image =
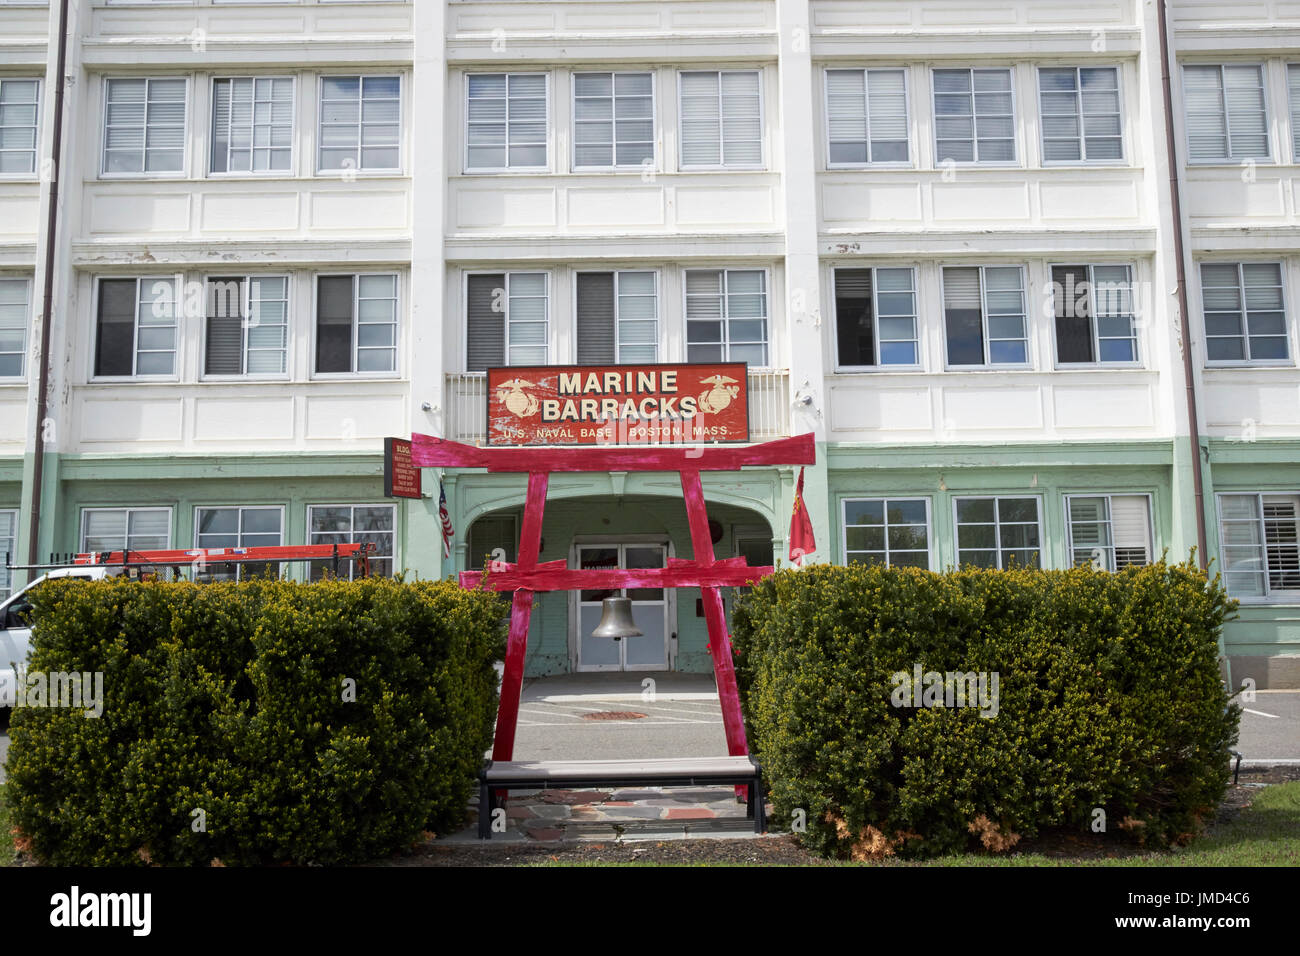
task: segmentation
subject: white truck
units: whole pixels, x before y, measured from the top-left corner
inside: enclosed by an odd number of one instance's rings
[[[57,578],[103,579],[113,573],[119,573],[121,569],[104,566],[83,566],[58,569],[47,572],[0,604],[0,709],[13,707],[17,699],[17,668],[25,669],[30,650],[31,630],[30,614],[31,606],[27,596],[31,590],[44,581]]]

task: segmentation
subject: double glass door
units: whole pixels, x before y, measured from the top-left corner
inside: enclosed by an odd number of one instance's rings
[[[611,671],[666,670],[668,665],[669,608],[670,593],[662,588],[621,588],[579,591],[570,612],[571,626],[576,626],[577,669],[581,671]],[[575,545],[577,565],[581,569],[604,568],[636,569],[666,567],[667,542],[583,543]],[[623,596],[631,599],[633,620],[643,635],[617,640],[590,637],[602,617],[602,603],[605,598]]]

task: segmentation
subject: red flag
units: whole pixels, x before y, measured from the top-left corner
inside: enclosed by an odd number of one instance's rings
[[[801,468],[797,483],[794,505],[789,535],[789,558],[796,567],[801,567],[805,555],[810,555],[816,551],[816,547],[812,523],[803,499],[804,479],[804,467]]]

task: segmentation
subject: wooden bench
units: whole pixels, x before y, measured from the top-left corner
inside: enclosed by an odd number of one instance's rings
[[[559,789],[620,786],[686,786],[747,785],[750,789],[746,816],[753,819],[755,834],[765,831],[765,810],[760,765],[750,756],[717,757],[583,761],[486,761],[479,775],[479,838],[491,839],[493,811],[499,808],[499,792],[515,789]]]

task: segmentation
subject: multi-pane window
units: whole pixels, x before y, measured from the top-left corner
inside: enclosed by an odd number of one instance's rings
[[[1138,361],[1135,327],[1131,269],[1122,265],[1067,265],[1052,267],[1052,290],[1055,318],[1057,363],[1130,363]]]
[[[1184,95],[1186,104],[1189,157],[1192,162],[1236,161],[1246,158],[1270,158],[1263,72],[1261,65],[1189,65],[1183,67]]]
[[[943,291],[948,366],[1024,365],[1028,359],[1025,301],[1022,270],[1018,267],[947,267],[943,269]]]
[[[1288,80],[1290,107],[1292,142],[1292,162],[1300,162],[1300,64],[1289,64],[1288,69]]]
[[[548,360],[548,274],[543,272],[492,273],[467,276],[467,371],[483,371],[493,366],[546,364]]]
[[[915,276],[912,268],[854,268],[834,270],[835,315],[839,367],[918,365],[918,347]]]
[[[975,163],[1012,163],[1016,161],[1015,127],[1011,69],[1006,68],[938,69],[933,71],[936,159],[940,163],[947,161]]]
[[[216,549],[278,546],[282,544],[283,520],[283,509],[277,506],[267,507],[239,507],[197,508],[195,523],[195,547],[201,549]],[[221,564],[218,557],[206,557],[197,566],[197,576],[204,580],[238,580],[278,573],[279,564],[264,562],[238,564]]]
[[[1040,121],[1042,134],[1043,158],[1045,162],[1110,161],[1123,159],[1118,71],[1115,67],[1039,68]]]
[[[8,566],[18,561],[16,553],[18,510],[0,510],[0,601],[8,598],[12,591],[12,573]]]
[[[363,372],[392,372],[396,370],[397,338],[397,275],[386,274],[369,274],[319,276],[317,280],[316,373]]]
[[[33,78],[0,78],[0,175],[17,174],[34,174],[37,169],[37,136],[39,117],[39,99],[40,81]]]
[[[106,79],[106,98],[103,167],[105,174],[181,172],[184,168],[186,120],[187,82],[184,78],[145,78]]]
[[[1041,567],[1041,540],[1038,497],[959,497],[954,499],[956,522],[958,564],[1002,569],[1017,567]]]
[[[843,506],[845,535],[844,542],[846,563],[858,562],[896,566],[911,566],[926,569],[930,568],[928,498],[905,498],[891,499],[875,498],[871,499],[844,499]]]
[[[288,276],[213,277],[207,280],[207,313],[204,354],[204,375],[284,374],[287,370],[288,318]]]
[[[576,326],[577,360],[579,364],[618,364],[636,362],[652,363],[658,359],[658,305],[655,272],[651,271],[579,272],[576,278]]]
[[[1150,564],[1152,557],[1149,498],[1145,495],[1104,495],[1100,496],[1068,496],[1066,500],[1071,560],[1074,565],[1087,565],[1100,570],[1115,571],[1129,566]]]
[[[493,73],[467,75],[467,169],[476,170],[547,168],[548,163],[548,76],[544,73]]]
[[[679,73],[681,167],[733,166],[756,167],[763,163],[760,75],[758,71],[695,71]]]
[[[1289,356],[1281,264],[1277,263],[1202,263],[1200,269],[1207,354],[1209,362],[1285,362]]]
[[[467,564],[470,569],[488,569],[492,560],[513,563],[516,559],[519,534],[517,516],[509,514],[483,515],[476,520],[469,530]]]
[[[685,272],[687,358],[688,362],[745,362],[752,366],[766,366],[768,361],[766,272],[761,270],[689,270]]]
[[[328,545],[352,543],[373,544],[374,550],[369,557],[370,574],[380,576],[391,576],[393,569],[395,530],[395,509],[393,505],[324,505],[308,507],[309,545]],[[333,571],[333,560],[311,561],[310,578],[317,581]],[[340,560],[339,565],[339,578],[350,580],[357,576],[358,562]]]
[[[829,138],[828,159],[831,166],[897,162],[904,163],[909,161],[907,100],[904,70],[898,69],[833,69],[826,71],[827,118]]]
[[[1300,600],[1300,494],[1219,494],[1222,567],[1227,589],[1232,596]]]
[[[213,86],[211,169],[212,173],[288,171],[291,167],[293,145],[294,81],[292,77],[238,77],[214,79]]]
[[[401,76],[376,75],[372,76],[326,76],[321,78],[318,167],[321,171],[342,170],[395,170],[400,168]]]
[[[94,371],[95,376],[122,376],[175,375],[176,357],[180,292],[173,277],[142,277],[126,279],[103,279],[99,280]]]
[[[167,508],[87,508],[82,510],[81,533],[81,552],[97,552],[163,550],[170,546],[171,509]]]
[[[0,379],[20,377],[24,374],[26,349],[29,320],[31,281],[25,278],[10,278],[0,277]]]
[[[648,73],[601,72],[573,74],[574,164],[575,168],[640,166],[647,161],[653,162],[655,153],[654,106],[652,75]]]

